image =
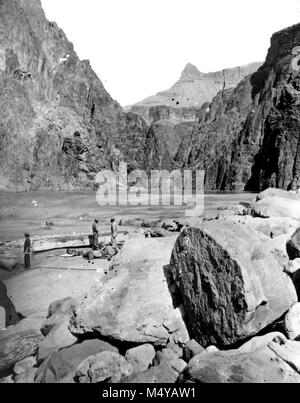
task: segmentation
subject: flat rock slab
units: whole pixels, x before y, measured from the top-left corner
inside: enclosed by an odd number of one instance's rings
[[[282,261],[276,254],[271,253],[265,236],[246,225],[224,221],[211,221],[199,228],[190,228],[179,237],[173,252],[170,266],[181,293],[189,325],[190,335],[203,346],[213,345],[224,346],[236,343],[256,334],[282,316],[297,299],[296,290],[289,276],[283,272]]]
[[[253,338],[237,350],[232,350],[224,352],[208,352],[202,353],[192,359],[183,373],[180,378],[180,382],[186,382],[188,381],[204,383],[300,383],[300,343],[298,342],[287,340],[283,334],[275,332],[259,337]]]
[[[128,241],[120,253],[112,263],[111,272],[101,283],[96,284],[75,308],[70,329],[74,335],[95,332],[103,336],[112,338],[119,341],[124,341],[142,344],[166,345],[170,338],[184,343],[189,337],[179,309],[174,309],[172,298],[165,273],[165,266],[169,264],[171,253],[177,238],[172,237],[157,239],[145,239],[135,238]]]
[[[236,351],[211,353],[204,353],[193,358],[184,372],[181,378],[181,382],[192,381],[198,383],[300,383],[300,375],[292,367],[279,357],[276,353],[267,346],[250,353],[240,353]]]

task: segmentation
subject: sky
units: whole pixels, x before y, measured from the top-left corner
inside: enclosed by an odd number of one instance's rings
[[[94,70],[99,76],[110,95],[123,106],[130,105],[158,92],[170,88],[180,77],[182,71],[187,63],[192,63],[203,73],[220,70],[245,64],[256,61],[264,61],[270,44],[270,38],[273,33],[294,24],[300,22],[300,0],[83,0],[41,0],[48,20],[57,22],[73,44],[80,59],[89,59]]]

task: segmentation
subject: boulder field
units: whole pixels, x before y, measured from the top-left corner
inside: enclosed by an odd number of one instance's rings
[[[127,240],[123,248],[112,261],[108,274],[78,299],[67,298],[50,305],[47,319],[28,318],[0,332],[0,372],[4,378],[0,382],[33,383],[208,383],[300,383],[300,311],[299,306],[300,262],[297,253],[291,254],[291,245],[297,250],[297,237],[300,225],[296,214],[286,217],[284,209],[266,218],[258,217],[254,212],[255,206],[262,201],[292,200],[300,204],[296,193],[272,190],[262,193],[247,210],[231,207],[215,219],[187,223],[176,237],[171,225],[165,238],[146,238],[138,233]]]

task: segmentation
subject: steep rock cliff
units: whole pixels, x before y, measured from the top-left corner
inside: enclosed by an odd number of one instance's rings
[[[237,145],[232,161],[232,170],[231,174],[233,181],[242,184],[247,189],[260,190],[270,186],[284,188],[288,188],[292,180],[296,175],[300,175],[300,69],[299,65],[300,43],[300,23],[274,34],[271,40],[271,44],[265,64],[251,77],[253,104],[247,119],[244,128],[239,137]]]
[[[47,190],[66,190],[91,188],[96,174],[101,168],[114,168],[120,160],[129,161],[131,169],[141,166],[139,160],[143,152],[147,127],[142,118],[131,113],[125,114],[119,104],[112,99],[91,67],[89,61],[80,61],[75,52],[73,46],[67,39],[64,33],[55,23],[47,21],[39,0],[0,0],[0,190],[10,191]]]
[[[219,91],[223,91],[231,88],[235,88],[242,79],[256,71],[261,65],[261,63],[254,63],[244,66],[227,69],[220,71],[206,74],[202,73],[193,65],[189,63],[184,69],[178,82],[168,90],[161,92],[142,101],[130,107],[130,111],[140,114],[147,122],[152,123],[157,121],[157,114],[160,113],[162,119],[167,119],[166,109],[169,109],[169,114],[177,118],[178,122],[195,120],[197,113],[204,103],[212,101]]]

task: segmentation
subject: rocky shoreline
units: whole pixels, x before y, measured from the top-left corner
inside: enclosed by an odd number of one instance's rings
[[[216,217],[183,222],[181,227],[173,227],[169,221],[163,237],[145,238],[144,232],[139,231],[131,234],[120,253],[112,260],[108,274],[97,282],[81,298],[67,298],[53,303],[49,308],[48,317],[30,317],[20,320],[6,293],[6,288],[1,289],[1,305],[8,306],[7,329],[0,331],[0,363],[1,383],[233,383],[300,383],[300,275],[300,243],[299,238],[300,194],[268,188],[250,206],[238,205],[224,207]]]

